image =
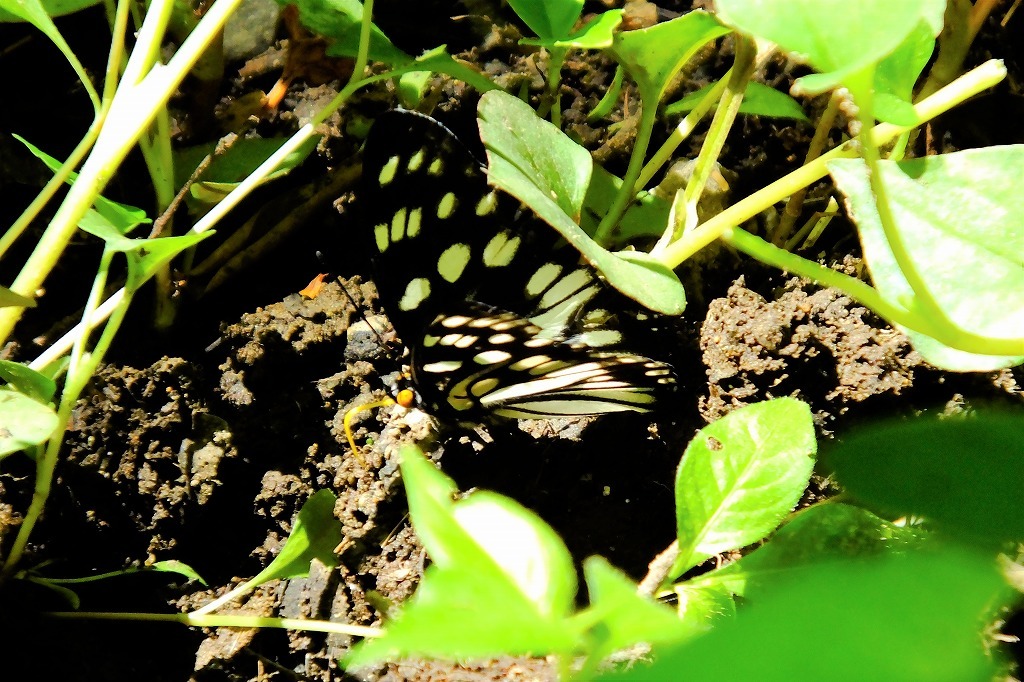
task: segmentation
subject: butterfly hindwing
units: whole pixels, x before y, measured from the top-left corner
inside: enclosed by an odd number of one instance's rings
[[[424,402],[436,409],[452,409],[463,415],[481,417],[491,415],[516,418],[540,418],[554,416],[593,414],[631,410],[646,411],[652,409],[658,398],[672,390],[675,380],[670,366],[634,354],[596,349],[583,344],[554,340],[544,336],[541,329],[527,319],[477,303],[467,301],[452,307],[451,313],[439,315],[413,350],[414,379]]]

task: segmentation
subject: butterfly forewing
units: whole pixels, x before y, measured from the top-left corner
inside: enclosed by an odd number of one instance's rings
[[[422,402],[433,413],[455,413],[463,420],[485,420],[492,416],[527,418],[649,410],[676,385],[670,366],[623,350],[623,334],[606,323],[616,315],[596,305],[606,300],[636,308],[605,284],[553,230],[511,196],[489,187],[484,166],[445,128],[427,116],[395,110],[379,117],[369,133],[364,152],[366,211],[379,257],[375,258],[378,290],[398,333],[412,351],[413,378]]]
[[[429,117],[397,110],[380,116],[371,129],[364,151],[364,176],[371,199],[367,208],[382,271],[378,286],[400,335],[411,339],[452,302],[471,299],[523,315],[541,314],[540,326],[547,330],[574,317],[582,305],[599,290],[592,268],[578,265],[578,253],[560,243],[559,235],[521,207],[517,200],[488,186],[484,166],[445,128]]]

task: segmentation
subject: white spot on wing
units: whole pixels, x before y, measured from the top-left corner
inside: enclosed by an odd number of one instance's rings
[[[426,149],[421,147],[418,151],[411,156],[407,164],[407,168],[409,172],[414,172],[418,170],[424,161]]]
[[[512,357],[511,354],[504,351],[496,350],[488,350],[475,355],[473,359],[476,364],[487,365],[500,363],[508,361]]]
[[[447,192],[438,203],[437,208],[437,217],[440,219],[445,219],[451,216],[454,211],[457,204],[455,196],[453,192]]]
[[[393,243],[399,241],[404,238],[406,225],[407,209],[404,207],[397,210],[392,217],[391,228],[391,242]]]
[[[430,283],[428,279],[420,277],[413,279],[408,283],[405,291],[398,305],[400,310],[407,311],[412,310],[419,306],[430,294]]]
[[[556,263],[546,263],[536,270],[527,283],[525,289],[527,296],[531,298],[535,297],[545,290],[558,276],[562,270],[562,266]]]
[[[394,179],[399,161],[399,156],[391,156],[381,169],[377,180],[382,187],[390,183]]]
[[[507,266],[512,260],[518,250],[520,242],[520,237],[511,235],[506,229],[493,237],[484,248],[483,257],[483,261],[486,266],[493,267],[500,267]]]
[[[492,191],[484,195],[477,204],[475,210],[476,215],[481,217],[490,214],[495,210],[497,202],[496,192]]]
[[[413,238],[419,234],[421,226],[422,214],[422,207],[416,207],[409,212],[406,231],[408,237]]]
[[[450,372],[459,369],[462,365],[462,361],[452,360],[446,360],[423,365],[423,370],[432,373],[441,373]]]
[[[458,243],[448,247],[439,258],[437,266],[438,271],[442,278],[451,283],[456,282],[462,275],[470,259],[471,252],[469,246],[461,243]]]

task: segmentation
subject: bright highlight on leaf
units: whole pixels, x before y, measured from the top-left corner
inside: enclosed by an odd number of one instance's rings
[[[717,553],[742,548],[766,537],[796,505],[807,484],[813,467],[816,444],[810,410],[805,403],[789,398],[781,398],[740,408],[701,430],[688,446],[678,469],[675,484],[679,554],[669,577],[675,577]]]
[[[932,365],[951,370],[986,370],[1018,364],[1024,356],[1024,219],[1024,195],[1020,192],[1019,179],[1024,173],[1024,147],[1006,146],[963,151],[900,162],[881,162],[881,170],[895,224],[909,259],[928,291],[914,292],[896,259],[881,224],[862,161],[840,160],[828,164],[836,184],[847,195],[850,213],[857,223],[864,253],[874,284],[884,298],[919,315],[920,325],[909,332],[916,347]],[[986,338],[992,339],[992,355],[971,355],[954,349],[963,332],[982,337],[975,345],[983,348]],[[952,324],[946,324],[928,312],[928,308],[916,299],[923,293],[932,298]]]

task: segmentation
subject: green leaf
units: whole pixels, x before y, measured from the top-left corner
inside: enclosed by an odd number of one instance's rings
[[[779,91],[757,82],[749,82],[738,112],[742,114],[753,115],[777,118],[787,118],[805,121],[809,121],[799,103],[787,94]],[[668,115],[685,113],[696,107],[716,83],[712,82],[696,91],[665,107],[664,112]]]
[[[481,138],[488,152],[488,175],[492,182],[538,211],[542,218],[557,227],[557,221],[578,219],[593,167],[593,161],[587,150],[572,141],[553,125],[539,118],[530,106],[517,98],[500,90],[482,95],[479,107],[479,121]]]
[[[295,578],[308,576],[311,561],[315,558],[327,566],[336,566],[338,562],[334,550],[342,540],[342,529],[341,522],[333,516],[336,497],[331,491],[324,489],[316,492],[307,500],[298,513],[291,532],[277,557],[264,569],[248,583],[250,589],[270,580]]]
[[[166,572],[178,574],[190,580],[194,580],[205,586],[207,585],[206,581],[189,565],[177,560],[168,560],[153,563],[148,569],[157,572]]]
[[[676,584],[673,589],[678,599],[679,619],[690,632],[697,633],[710,631],[721,622],[736,616],[736,605],[732,595],[726,587],[714,584],[706,585],[693,585],[685,582]]]
[[[189,206],[194,212],[201,213],[219,201],[250,175],[289,139],[281,138],[239,139],[222,154],[213,155],[219,142],[211,142],[181,149],[174,153],[175,187],[182,187],[206,157],[212,155],[211,161],[190,189]],[[303,162],[320,142],[320,136],[313,136],[292,152],[260,184],[285,175]]]
[[[491,492],[477,492],[454,502],[455,485],[415,448],[407,447],[401,452],[401,465],[413,524],[433,563],[426,571],[417,591],[389,625],[383,637],[361,642],[346,662],[346,667],[359,667],[374,661],[412,655],[467,658],[512,654],[570,653],[579,643],[583,633],[566,620],[574,599],[576,584],[571,557],[556,533],[533,514],[514,501]]]
[[[142,209],[112,201],[97,194],[94,205],[95,212],[99,213],[100,218],[122,235],[128,234],[136,227],[142,224],[148,224],[152,222]],[[20,136],[14,133],[13,137],[22,143],[31,153],[42,161],[53,173],[63,166],[62,162],[47,154]],[[71,185],[78,178],[78,173],[71,173],[66,184]],[[100,220],[94,217],[88,217],[87,220],[95,221]]]
[[[600,247],[577,224],[592,172],[593,163],[589,153],[547,122],[539,118],[527,104],[500,90],[483,94],[479,108],[481,137],[488,152],[489,165],[488,170],[489,182],[521,200],[554,228],[621,292],[655,311],[671,315],[680,314],[685,306],[685,295],[678,279],[672,271],[654,260],[637,255],[622,258]]]
[[[0,22],[30,22],[42,31],[56,43],[48,28],[44,28],[45,22],[40,21],[41,15],[49,18],[63,16],[99,4],[100,0],[44,0],[40,2],[36,0],[0,0]]]
[[[922,21],[907,37],[896,50],[880,62],[875,73],[875,114],[878,119],[902,126],[918,125],[919,121],[912,104],[913,89],[920,75],[931,57],[935,44],[934,34],[928,25]]]
[[[830,560],[861,559],[880,555],[905,552],[921,543],[925,536],[923,531],[895,525],[862,508],[840,503],[825,503],[802,510],[783,526],[764,544],[735,562],[697,577],[682,586],[707,589],[722,588],[732,595],[751,597],[766,585],[770,586],[781,577]]]
[[[282,6],[294,4],[298,7],[300,21],[303,26],[328,39],[330,43],[327,50],[327,56],[344,56],[353,57],[357,55],[364,6],[357,0],[277,0]],[[412,58],[394,46],[388,38],[375,25],[371,25],[369,50],[368,57],[373,60],[395,65],[410,62]]]
[[[31,308],[37,305],[35,300],[25,297],[12,291],[6,287],[0,285],[0,307],[4,307],[13,306]]]
[[[672,83],[679,71],[700,48],[709,42],[729,33],[729,29],[721,25],[715,17],[703,11],[696,10],[674,19],[643,29],[617,33],[614,39],[612,51],[619,63],[623,65],[638,85],[645,106],[657,106],[665,90]]]
[[[655,649],[656,663],[601,679],[652,682],[719,678],[727,665],[729,679],[785,682],[818,677],[841,680],[926,680],[937,682],[996,679],[1006,671],[991,636],[981,632],[1015,598],[990,554],[972,554],[962,550],[938,548],[905,556],[885,556],[863,561],[824,564],[802,572],[767,590],[709,633],[671,649]]]
[[[124,287],[129,291],[136,291],[160,268],[180,253],[194,246],[214,233],[212,230],[201,234],[187,234],[179,236],[150,239],[133,239],[123,236],[117,228],[102,217],[97,211],[88,212],[79,224],[81,229],[103,240],[105,250],[124,253],[128,263],[128,276]]]
[[[595,50],[604,49],[612,45],[614,33],[622,21],[623,10],[609,10],[593,18],[578,30],[568,37],[559,37],[555,39],[520,39],[520,44],[546,47],[550,49],[556,48],[567,49],[571,48]]]
[[[583,568],[591,604],[591,608],[580,614],[580,618],[600,623],[601,637],[599,647],[588,652],[591,657],[601,659],[615,651],[643,642],[650,643],[679,641],[688,633],[671,609],[637,593],[637,585],[601,557],[590,557],[584,561]]]
[[[52,436],[58,427],[59,419],[53,408],[7,386],[2,386],[0,390],[0,458],[42,444]]]
[[[808,482],[813,468],[816,445],[810,409],[805,403],[791,398],[781,398],[739,408],[701,430],[688,446],[677,471],[675,486],[679,555],[669,576],[675,577],[718,553],[743,547],[767,537],[796,505]]]
[[[51,402],[56,391],[56,384],[52,378],[34,370],[25,364],[7,360],[0,360],[0,378],[15,389],[36,401],[45,405]]]
[[[1024,485],[1024,410],[1010,412],[982,412],[959,418],[940,419],[929,417],[876,424],[847,435],[830,452],[827,460],[837,477],[851,495],[894,516],[919,515],[950,532],[993,540],[1024,541],[1024,512],[1020,500]]]
[[[543,39],[550,40],[565,38],[579,18],[583,8],[583,0],[509,0],[509,4],[526,25],[538,36]]]
[[[933,37],[942,29],[946,0],[863,0],[853,7],[845,0],[789,0],[783,3],[766,0],[719,0],[716,4],[718,18],[745,33],[776,43],[783,50],[807,62],[820,73],[798,79],[797,83],[808,93],[824,92],[839,85],[849,76],[876,64],[895,51],[923,21]]]
[[[886,186],[895,225],[910,259],[930,295],[954,325],[970,333],[999,341],[1002,348],[1020,348],[1019,355],[971,355],[957,350],[959,330],[941,323],[922,311],[921,317],[936,327],[929,331],[931,343],[921,333],[909,333],[912,342],[930,364],[954,371],[987,370],[1019,364],[1024,358],[1024,258],[1024,194],[1020,193],[1019,179],[1024,173],[1024,145],[990,147],[899,162],[882,161],[880,174]],[[828,163],[837,186],[848,198],[848,210],[857,224],[865,257],[874,285],[882,296],[900,307],[918,311],[926,310],[905,278],[882,228],[863,161],[847,159]]]

